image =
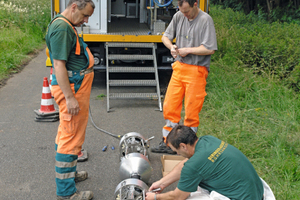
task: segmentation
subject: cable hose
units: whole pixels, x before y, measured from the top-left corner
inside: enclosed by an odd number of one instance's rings
[[[119,139],[124,136],[122,135],[116,135],[109,132],[100,128],[94,123],[91,111],[91,109],[89,106],[89,114],[91,121],[93,125],[96,129],[109,135],[115,137]]]
[[[161,4],[157,1],[159,0],[154,0],[155,4],[160,7],[165,7],[169,6],[172,2],[174,0],[171,0],[165,4]]]

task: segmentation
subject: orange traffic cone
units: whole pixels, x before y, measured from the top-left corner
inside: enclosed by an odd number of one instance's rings
[[[41,103],[41,106],[39,110],[34,110],[34,112],[39,116],[34,120],[39,121],[57,121],[59,117],[59,111],[54,108],[54,105],[52,99],[48,81],[46,76],[45,78],[44,76],[43,87]]]

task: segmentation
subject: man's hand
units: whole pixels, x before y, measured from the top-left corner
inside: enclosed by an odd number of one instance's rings
[[[173,45],[171,49],[171,54],[175,59],[179,54],[182,58],[183,57],[187,56],[190,52],[189,53],[189,48],[179,48],[175,45]]]
[[[159,188],[161,189],[156,192],[157,193],[161,193],[164,189],[166,186],[161,183],[161,180],[155,182],[150,186],[149,190],[151,193],[153,189],[154,190]]]
[[[155,193],[149,192],[147,192],[146,195],[145,200],[154,200]]]
[[[63,60],[58,60],[54,59],[54,63],[55,73],[58,84],[60,87],[65,97],[66,101],[67,109],[68,109],[68,113],[72,115],[77,115],[80,109],[79,106],[79,104],[74,95],[71,88],[66,67],[66,62]]]
[[[188,49],[189,48],[181,48],[179,49],[178,50],[178,54],[182,57],[184,57],[188,55],[189,54]]]
[[[68,111],[69,114],[73,115],[77,115],[79,113],[80,109],[79,104],[75,97],[74,96],[70,98],[66,98],[66,103]]]
[[[176,58],[179,53],[178,51],[178,47],[176,45],[172,45],[170,52],[171,50],[171,55],[174,57],[172,58]]]

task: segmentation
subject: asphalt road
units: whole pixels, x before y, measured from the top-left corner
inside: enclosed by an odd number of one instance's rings
[[[55,157],[54,142],[58,125],[58,122],[34,122],[35,110],[40,108],[43,83],[43,76],[49,79],[50,69],[45,66],[46,55],[44,49],[20,72],[8,80],[6,85],[0,88],[0,151],[1,155],[0,164],[0,200],[44,200],[56,199],[55,170]],[[111,100],[110,102],[113,112],[106,113],[106,97],[99,98],[102,94],[106,94],[105,77],[105,73],[95,73],[95,78],[92,89],[90,105],[94,121],[98,127],[114,134],[125,134],[131,132],[136,132],[142,134],[146,139],[152,136],[156,137],[151,141],[150,146],[158,144],[161,140],[161,129],[164,124],[162,112],[157,111],[158,107],[157,101],[153,100]],[[95,129],[90,120],[87,129],[85,142],[83,146],[89,153],[89,157],[88,162],[78,163],[78,170],[86,170],[89,174],[89,178],[85,181],[77,184],[78,190],[93,190],[95,200],[105,200],[114,199],[114,193],[116,188],[120,181],[119,172],[120,163],[119,158],[119,144],[120,140]],[[163,154],[156,154],[149,152],[149,159],[153,169],[149,184],[162,177],[160,156]],[[164,88],[169,79],[169,73],[161,73],[161,87]],[[102,148],[108,144],[108,148],[106,152],[102,152]],[[169,190],[173,189],[177,185],[172,185]],[[110,149],[113,144],[115,150]]]

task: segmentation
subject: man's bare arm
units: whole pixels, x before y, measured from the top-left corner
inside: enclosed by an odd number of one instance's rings
[[[171,191],[166,193],[156,194],[156,200],[185,200],[190,194],[190,192],[186,192],[182,191],[177,188],[173,191]],[[154,200],[155,198],[155,193],[147,193],[146,198],[146,200]]]
[[[155,189],[160,188],[163,190],[168,186],[175,182],[179,180],[180,178],[181,171],[184,165],[184,163],[189,159],[186,159],[182,161],[175,166],[172,171],[158,181],[152,184],[150,188],[149,187],[149,191],[151,191]],[[156,195],[162,195],[161,199],[173,199],[175,195],[176,198],[175,199],[178,197],[182,197],[186,196],[186,198],[189,194],[190,193],[183,192],[176,188],[175,190],[170,192],[159,194]],[[154,193],[148,192],[147,195],[146,200],[153,200],[154,198]],[[177,198],[180,199],[186,199],[184,198]]]
[[[183,200],[187,199],[190,194],[190,192],[186,192],[182,191],[177,188],[173,191],[172,191],[165,193],[161,194],[157,194],[156,199],[159,200]]]
[[[203,45],[202,45],[198,47],[194,47],[182,48],[178,49],[179,55],[182,57],[184,57],[188,55],[188,54],[201,55],[211,55],[215,53],[215,50],[209,50]]]
[[[176,45],[173,45],[172,41],[168,38],[166,36],[162,36],[162,41],[165,46],[169,49],[170,49],[171,54],[175,59],[179,53],[178,50],[178,49]]]
[[[70,86],[70,84],[67,71],[65,64],[66,64],[64,60],[58,60],[54,59],[53,62],[55,70],[55,74],[58,84],[60,87],[65,97],[68,110],[68,113],[72,115],[77,115],[80,109],[79,106],[78,102],[74,96],[74,95]]]
[[[161,40],[162,40],[163,43],[168,49],[172,50],[171,49],[173,45],[172,41],[167,37],[166,36],[162,36]]]

